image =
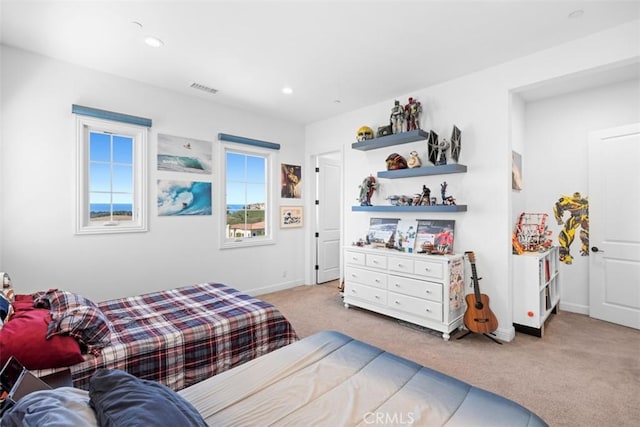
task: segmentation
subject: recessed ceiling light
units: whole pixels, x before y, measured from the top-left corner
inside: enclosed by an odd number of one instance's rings
[[[333,103],[338,104],[342,103],[341,102],[341,100],[337,99],[333,100]]]
[[[582,17],[584,14],[584,10],[580,9],[576,10],[574,10],[574,11],[568,14],[568,18],[573,19]]]
[[[161,40],[155,37],[151,36],[147,36],[145,39],[145,42],[147,45],[155,48],[162,47],[164,44]]]
[[[282,89],[282,93],[288,95],[292,94],[293,93],[293,89],[290,87],[285,87]]]

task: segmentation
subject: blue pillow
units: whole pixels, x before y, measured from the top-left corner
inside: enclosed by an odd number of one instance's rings
[[[91,379],[89,391],[90,403],[96,413],[99,426],[207,426],[204,420],[194,407],[181,396],[163,384],[152,381],[140,379],[130,374],[120,370],[98,369]]]

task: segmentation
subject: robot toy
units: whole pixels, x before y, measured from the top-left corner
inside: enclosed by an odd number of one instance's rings
[[[570,247],[575,237],[576,231],[581,228],[579,235],[581,242],[581,247],[580,252],[581,256],[589,256],[589,226],[588,203],[588,198],[582,196],[578,191],[569,196],[565,195],[561,196],[554,206],[554,215],[558,225],[564,225],[558,236],[560,261],[566,264],[572,264],[573,258],[570,252]],[[566,221],[562,220],[565,212],[569,212],[570,215]]]

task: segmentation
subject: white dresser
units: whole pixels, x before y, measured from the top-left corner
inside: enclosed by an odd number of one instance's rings
[[[347,308],[351,305],[366,309],[442,332],[443,339],[448,340],[452,331],[461,326],[465,308],[464,297],[464,268],[462,255],[432,255],[403,253],[392,250],[351,246],[346,248],[344,253],[345,271],[344,303]]]

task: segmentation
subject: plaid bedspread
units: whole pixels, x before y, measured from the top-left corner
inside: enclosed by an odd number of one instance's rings
[[[113,325],[112,344],[104,348],[98,356],[85,355],[85,361],[70,368],[75,387],[88,390],[90,377],[99,368],[121,369],[141,378],[160,382],[175,390],[179,390],[296,341],[298,337],[289,321],[272,305],[222,284],[206,283],[107,301],[97,304]],[[37,375],[45,375],[56,370],[40,370]]]

